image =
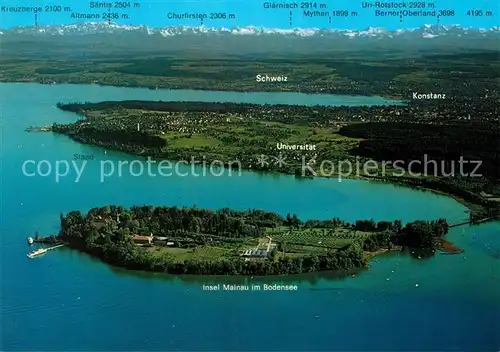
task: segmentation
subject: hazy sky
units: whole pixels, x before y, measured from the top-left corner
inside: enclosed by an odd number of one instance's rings
[[[146,24],[153,27],[162,27],[172,25],[179,25],[196,26],[201,24],[199,20],[169,20],[166,15],[170,12],[181,13],[204,13],[221,12],[234,14],[236,18],[228,20],[207,20],[203,25],[211,27],[258,26],[278,28],[290,28],[289,11],[281,9],[273,10],[266,10],[263,5],[264,1],[256,0],[134,0],[129,4],[137,3],[141,6],[124,10],[112,9],[112,13],[128,14],[128,19],[121,18],[115,22],[122,24]],[[399,17],[376,17],[373,9],[362,8],[362,1],[352,0],[325,0],[316,2],[318,6],[322,3],[327,5],[329,9],[321,11],[345,10],[358,12],[358,17],[332,17],[331,25],[328,18],[305,18],[300,7],[302,1],[297,1],[299,8],[292,11],[292,27],[314,28],[328,28],[361,29],[371,26],[393,29],[413,27],[418,27],[424,24],[437,24],[437,19],[433,17],[405,17],[402,24]],[[500,26],[500,0],[437,0],[435,1],[425,1],[426,5],[432,2],[435,6],[435,10],[454,10],[454,16],[440,18],[440,24],[458,24],[468,27],[485,27]],[[64,8],[69,6],[73,12],[84,13],[107,13],[109,9],[89,9],[90,1],[74,0],[62,0],[58,1],[42,0],[3,0],[0,6],[39,6],[52,5],[61,7],[62,12],[43,12],[38,15],[38,23],[42,25],[65,24],[84,22],[70,18],[71,12],[65,12]],[[0,28],[6,28],[14,26],[34,24],[34,15],[23,13],[7,13],[3,10],[0,14]],[[471,17],[466,15],[468,10],[483,10],[483,17]],[[494,16],[486,16],[486,10],[492,11]],[[107,2],[114,4],[114,1],[99,1],[103,3]]]

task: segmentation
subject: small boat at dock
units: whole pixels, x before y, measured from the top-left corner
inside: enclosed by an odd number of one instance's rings
[[[64,244],[59,244],[52,247],[46,248],[39,248],[27,254],[27,257],[31,259],[44,254],[51,250],[64,246]]]
[[[39,248],[27,254],[27,257],[31,259],[41,255],[45,254],[48,250],[44,248]]]

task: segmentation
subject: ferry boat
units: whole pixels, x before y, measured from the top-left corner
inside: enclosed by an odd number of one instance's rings
[[[47,251],[47,249],[41,248],[39,248],[27,254],[27,257],[31,259],[35,257],[46,253]]]

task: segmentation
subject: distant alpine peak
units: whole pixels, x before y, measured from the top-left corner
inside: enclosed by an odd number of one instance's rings
[[[417,28],[391,30],[375,27],[370,27],[360,30],[308,28],[290,28],[286,29],[249,26],[234,27],[230,28],[222,27],[190,26],[172,26],[160,28],[152,28],[145,25],[127,25],[104,22],[87,22],[78,24],[62,25],[16,27],[0,31],[0,34],[23,35],[71,35],[104,34],[137,33],[151,35],[159,35],[166,37],[181,35],[249,35],[266,36],[273,35],[306,37],[317,36],[323,37],[336,36],[351,38],[361,37],[376,38],[390,38],[405,35],[416,35],[423,38],[432,38],[445,35],[452,35],[459,36],[473,34],[484,36],[490,34],[500,34],[500,27],[480,28],[466,28],[459,25],[433,25],[427,24]]]

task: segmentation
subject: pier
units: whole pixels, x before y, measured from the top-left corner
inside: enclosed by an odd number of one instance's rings
[[[34,126],[30,126],[25,129],[26,132],[48,132],[52,131],[52,126],[47,125],[49,126],[44,126],[38,127]]]
[[[46,237],[42,237],[36,236],[34,237],[36,238],[28,237],[28,244],[38,243],[49,244],[60,244],[63,242],[59,239],[58,235],[54,234],[55,235],[50,235]]]
[[[470,225],[473,223],[470,221],[464,221],[464,222],[452,224],[449,225],[449,228],[452,228],[466,225]]]
[[[65,246],[65,244],[60,244],[55,246],[47,248],[46,249],[47,251],[56,249],[57,248]]]
[[[452,228],[467,225],[476,225],[485,222],[495,220],[498,218],[496,217],[486,217],[486,218],[475,220],[470,220],[458,223],[452,224],[449,225],[449,228]]]

